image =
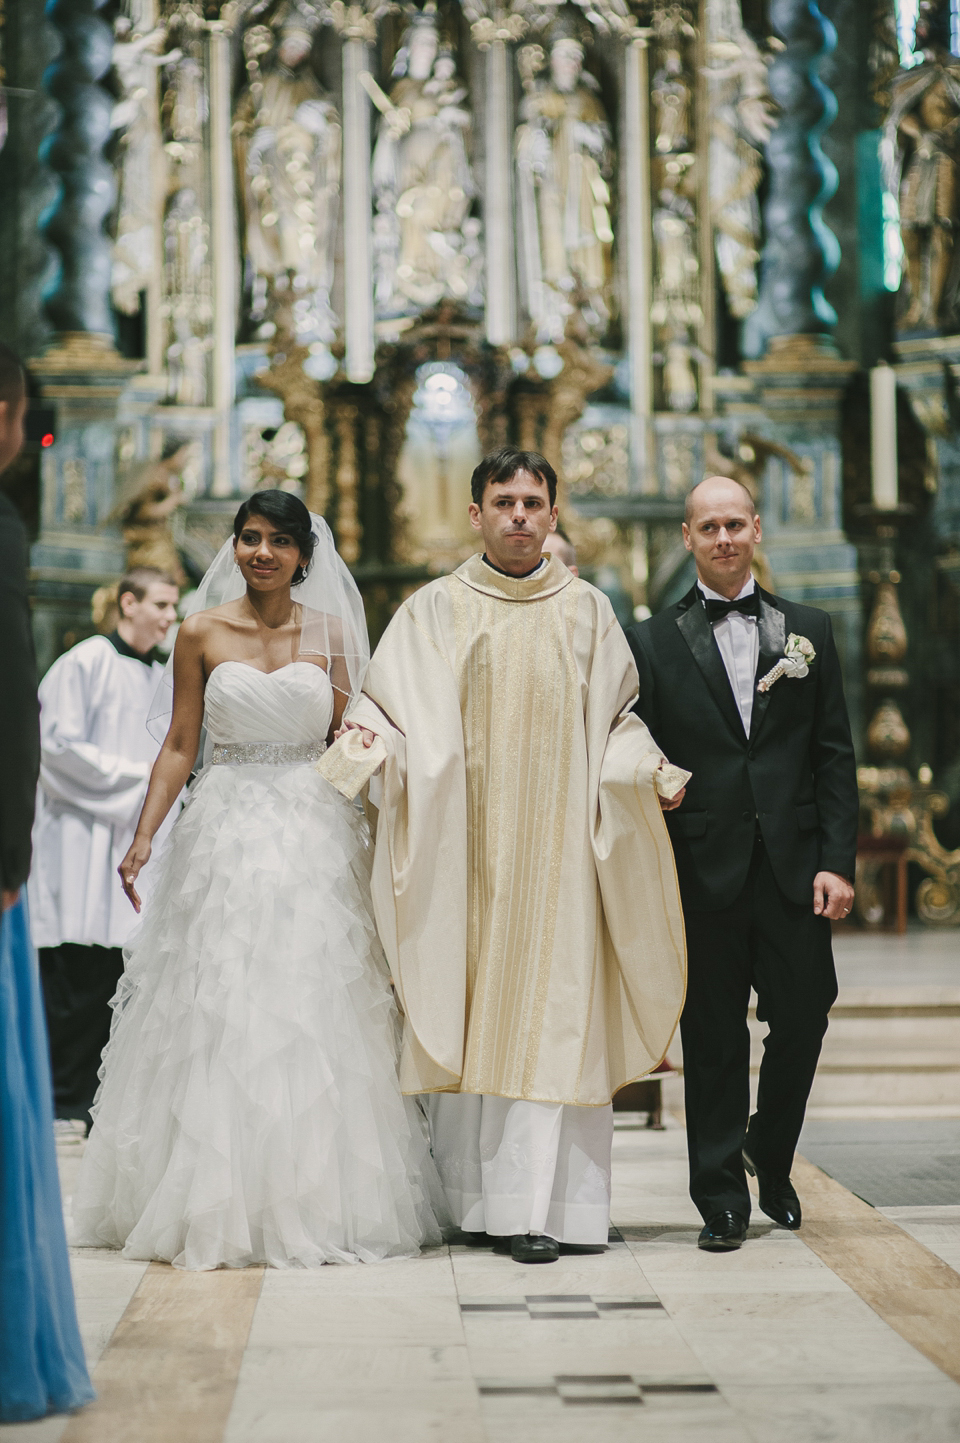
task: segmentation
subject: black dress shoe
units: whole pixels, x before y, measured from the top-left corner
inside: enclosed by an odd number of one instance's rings
[[[738,1249],[745,1240],[747,1232],[747,1220],[734,1211],[725,1211],[715,1215],[709,1219],[699,1234],[698,1243],[699,1248],[708,1251],[724,1252]]]
[[[759,1206],[764,1213],[779,1225],[790,1230],[800,1229],[802,1218],[800,1201],[788,1175],[778,1176],[755,1164],[744,1148],[742,1156],[746,1171],[757,1178],[759,1193]]]
[[[509,1253],[515,1261],[529,1264],[554,1262],[559,1259],[559,1242],[545,1235],[532,1233],[524,1235],[500,1236],[493,1240],[493,1251],[500,1253]]]
[[[608,1250],[608,1244],[586,1245],[580,1245],[560,1243],[559,1250],[561,1255],[594,1255],[604,1253]]]
[[[490,1247],[495,1239],[484,1231],[467,1231],[461,1229],[451,1237],[450,1241],[472,1248],[481,1248]]]

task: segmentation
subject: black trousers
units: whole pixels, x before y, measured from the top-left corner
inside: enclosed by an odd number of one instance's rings
[[[787,900],[777,884],[761,841],[757,841],[747,881],[733,904],[719,911],[687,912],[688,987],[681,1025],[691,1197],[706,1221],[726,1209],[750,1217],[750,1201],[741,1154],[744,1145],[755,1163],[777,1174],[789,1175],[832,1004],[838,995],[829,920],[814,915],[812,901],[802,906]],[[751,985],[758,994],[758,1018],[769,1024],[760,1071],[757,1109],[748,1126],[750,1042],[747,1019]]]
[[[55,1115],[59,1118],[74,1118],[90,1122],[89,1110],[96,1094],[101,1054],[109,1038],[112,1013],[109,1004],[123,971],[122,948],[64,943],[60,947],[39,949],[39,963],[51,1053]]]

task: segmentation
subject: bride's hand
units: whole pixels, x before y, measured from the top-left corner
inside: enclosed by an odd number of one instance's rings
[[[361,732],[364,747],[368,748],[373,744],[374,738],[374,733],[367,729],[360,727],[354,722],[344,721],[341,727],[334,733],[334,741],[338,740],[350,730],[357,730]]]
[[[123,889],[138,915],[141,910],[141,900],[135,889],[134,884],[139,873],[151,856],[152,847],[149,840],[135,837],[133,842],[118,869]]]

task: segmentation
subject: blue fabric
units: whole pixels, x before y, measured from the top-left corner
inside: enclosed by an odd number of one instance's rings
[[[76,1408],[94,1397],[83,1354],[70,1275],[55,1151],[49,1053],[36,963],[29,937],[24,894],[0,919],[0,1422],[27,1420]]]

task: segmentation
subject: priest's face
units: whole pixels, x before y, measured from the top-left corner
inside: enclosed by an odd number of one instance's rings
[[[546,536],[556,529],[558,512],[556,505],[551,506],[549,491],[546,483],[527,471],[519,471],[506,482],[486,485],[480,506],[472,502],[469,508],[471,526],[482,535],[485,552],[489,560],[509,575],[522,575],[530,571],[538,564]]]
[[[756,545],[761,539],[761,525],[748,492],[738,483],[727,478],[709,477],[692,490],[687,502],[686,518],[683,524],[683,537],[687,550],[693,553],[700,580],[709,588],[730,599],[736,597],[748,578]]]
[[[143,598],[138,600],[132,592],[125,592],[118,601],[121,618],[118,624],[118,633],[136,651],[145,655],[164,640],[171,624],[175,621],[179,596],[177,587],[156,580],[147,586]]]

